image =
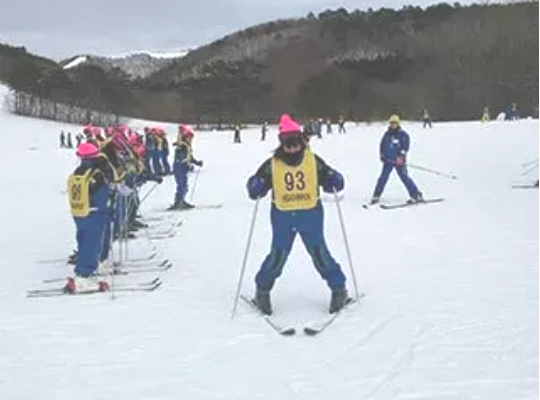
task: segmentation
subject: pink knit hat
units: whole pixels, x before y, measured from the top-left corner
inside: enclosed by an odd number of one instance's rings
[[[98,147],[91,143],[83,143],[77,148],[76,152],[77,156],[81,158],[82,159],[88,159],[97,157],[99,153],[99,151]]]
[[[301,133],[301,128],[299,124],[295,121],[287,114],[283,114],[280,119],[279,126],[279,138],[283,138],[295,135]]]

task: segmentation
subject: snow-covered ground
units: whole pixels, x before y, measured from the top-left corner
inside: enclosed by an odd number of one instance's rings
[[[520,175],[522,163],[538,157],[538,121],[435,124],[433,130],[422,130],[418,124],[404,123],[413,140],[410,162],[457,174],[460,180],[452,181],[418,171],[410,171],[426,197],[445,196],[446,202],[402,210],[361,209],[360,205],[368,200],[379,171],[378,144],[384,125],[349,126],[349,133],[313,141],[313,149],[348,178],[343,207],[359,285],[366,296],[360,305],[347,311],[320,337],[280,337],[242,303],[236,320],[229,317],[253,207],[245,192],[245,182],[276,144],[274,128],[265,144],[259,141],[259,130],[243,131],[243,145],[232,144],[232,133],[204,133],[195,138],[196,154],[205,161],[193,200],[198,205],[225,203],[219,210],[196,210],[183,214],[184,222],[175,238],[155,243],[175,266],[163,274],[164,287],[153,293],[107,295],[33,299],[25,298],[26,289],[41,287],[41,279],[68,275],[68,266],[37,262],[66,255],[72,251],[74,231],[64,192],[66,177],[77,162],[71,151],[57,149],[59,129],[76,131],[76,127],[0,114],[2,132],[0,234],[0,393],[1,399],[181,399],[185,400],[246,399],[470,400],[538,400],[538,190],[511,190],[511,183]],[[312,266],[299,240],[273,293],[277,321],[299,327],[324,315],[330,294]],[[254,274],[268,249],[270,238],[268,199],[261,204],[243,292],[252,294]],[[326,228],[329,246],[349,273],[335,203],[326,201]],[[174,183],[170,177],[149,198],[142,211],[145,217],[176,218],[160,211],[172,202]],[[405,191],[394,176],[384,196],[387,201],[405,200]],[[146,254],[150,243],[142,236],[132,242],[131,253]],[[117,282],[143,278],[117,277]]]

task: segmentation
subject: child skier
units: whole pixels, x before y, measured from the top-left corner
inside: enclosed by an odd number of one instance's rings
[[[256,288],[255,303],[262,313],[268,315],[272,314],[270,294],[276,280],[281,274],[297,233],[299,233],[313,261],[315,268],[330,288],[332,292],[329,312],[335,313],[345,306],[349,300],[345,284],[346,279],[339,264],[334,260],[327,247],[324,236],[323,227],[324,216],[322,203],[319,198],[319,185],[327,192],[341,191],[344,186],[344,180],[342,175],[328,166],[322,159],[310,151],[299,124],[286,115],[282,115],[279,126],[279,135],[280,145],[275,151],[274,156],[263,163],[254,176],[250,177],[247,184],[248,193],[251,199],[257,199],[263,197],[272,189],[271,221],[273,234],[271,249],[255,278]]]
[[[409,203],[423,202],[423,196],[411,178],[409,177],[406,166],[406,155],[409,150],[410,142],[409,136],[400,126],[400,119],[398,115],[391,115],[389,122],[390,126],[383,136],[380,145],[380,159],[383,164],[382,172],[377,182],[371,202],[372,205],[378,203],[390,176],[391,172],[395,168],[401,180],[405,186],[409,194],[410,198]]]
[[[173,166],[173,171],[177,185],[174,203],[167,210],[184,210],[194,208],[192,204],[186,202],[185,199],[188,189],[188,173],[192,168],[192,164],[202,167],[203,163],[202,160],[196,160],[192,154],[192,142],[194,135],[193,130],[186,125],[182,124],[179,127],[179,133],[177,141],[173,144],[175,147],[175,156]]]
[[[163,173],[165,175],[170,175],[171,173],[171,168],[168,160],[170,149],[169,143],[166,134],[164,130],[160,130],[160,137],[162,141],[162,149],[161,158]]]
[[[81,159],[81,163],[70,176],[68,180],[68,193],[71,210],[76,225],[77,251],[77,259],[74,278],[68,278],[65,290],[70,293],[79,293],[87,291],[106,291],[109,287],[106,281],[98,278],[95,274],[98,266],[102,244],[104,225],[107,220],[107,204],[109,197],[108,181],[104,169],[103,158],[99,157],[99,149],[91,143],[83,143],[78,148],[76,154]]]

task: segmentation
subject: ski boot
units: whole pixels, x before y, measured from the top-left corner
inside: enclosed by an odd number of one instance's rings
[[[132,227],[139,228],[147,228],[148,226],[148,225],[136,219],[135,218],[131,224]]]
[[[347,305],[351,300],[348,295],[347,289],[343,288],[341,289],[336,289],[332,290],[329,312],[331,314],[337,313]]]
[[[376,196],[373,196],[369,204],[372,205],[378,204],[380,200],[380,197]]]
[[[170,206],[165,210],[169,211],[180,210],[183,208],[181,208],[182,202],[176,201],[175,202],[175,203]]]
[[[182,201],[180,208],[182,210],[187,210],[195,208],[195,206],[189,203],[184,200],[185,201]]]
[[[408,201],[407,199],[407,204],[415,204],[424,202],[423,194],[420,191],[416,196],[411,198]]]
[[[255,304],[262,314],[267,315],[272,315],[272,308],[270,295],[270,291],[262,290],[257,288],[254,301]]]

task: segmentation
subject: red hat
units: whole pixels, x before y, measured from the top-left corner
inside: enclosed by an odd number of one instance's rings
[[[280,119],[279,126],[279,138],[283,138],[299,134],[301,133],[301,126],[295,121],[287,114],[283,114]]]
[[[93,131],[93,126],[90,124],[88,124],[83,127],[83,133],[88,135],[92,135]]]
[[[193,138],[194,136],[194,132],[190,126],[186,124],[180,124],[179,127],[179,131],[183,137],[188,138],[186,137]]]
[[[76,151],[76,154],[79,158],[84,159],[88,159],[97,157],[99,153],[99,151],[98,147],[91,143],[84,143],[80,144]]]

